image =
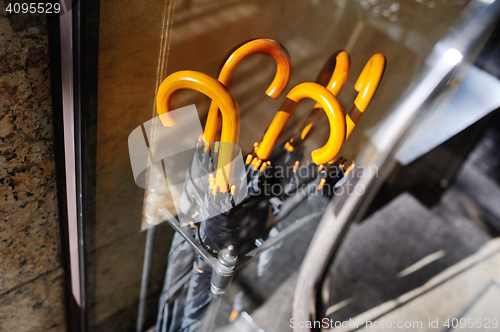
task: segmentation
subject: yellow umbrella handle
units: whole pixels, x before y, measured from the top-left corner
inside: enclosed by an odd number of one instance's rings
[[[334,96],[338,95],[345,84],[346,83],[350,68],[350,59],[349,54],[345,51],[337,51],[329,58],[321,70],[316,80],[316,82],[326,87]]]
[[[355,126],[365,111],[372,99],[379,85],[385,70],[386,63],[386,59],[384,55],[377,53],[371,57],[363,69],[355,84],[355,90],[359,92],[351,108],[346,117],[346,122],[347,128],[346,139],[350,135]]]
[[[174,109],[174,95],[178,90],[185,89],[190,89],[198,91],[206,95],[213,100],[220,109],[222,114],[222,125],[221,142],[232,143],[234,144],[221,144],[219,152],[218,166],[216,178],[216,182],[222,192],[229,190],[230,185],[229,181],[232,181],[232,169],[227,169],[228,165],[232,165],[232,161],[235,153],[234,149],[239,142],[240,127],[241,123],[239,109],[235,99],[225,86],[213,78],[203,73],[192,71],[178,71],[168,76],[162,83],[159,88],[156,99],[157,110],[163,126],[172,126],[176,125],[177,121],[169,112]],[[225,176],[222,170],[225,166]]]
[[[346,83],[350,68],[350,59],[349,54],[345,51],[337,51],[328,59],[317,77],[316,82],[317,83],[326,87],[334,96],[338,95],[345,84]],[[323,112],[320,110],[321,106],[318,102],[311,111],[306,119],[300,128],[299,133],[293,136],[293,140],[289,142],[290,146],[295,146],[306,138],[311,133],[315,126],[319,123],[323,116]]]
[[[330,134],[327,143],[322,147],[312,152],[312,159],[318,165],[326,163],[335,158],[341,147],[345,138],[346,126],[342,108],[334,95],[324,87],[316,83],[301,83],[293,88],[288,94],[280,109],[273,120],[256,152],[259,159],[267,159],[272,149],[278,138],[299,104],[304,98],[310,98],[316,101],[326,113],[330,124]]]
[[[255,54],[266,54],[274,58],[277,64],[277,69],[275,77],[266,91],[267,95],[275,99],[279,98],[291,79],[292,73],[292,63],[290,55],[286,49],[279,43],[273,40],[267,39],[256,39],[247,42],[232,51],[222,67],[218,79],[222,84],[229,88],[235,71],[241,62],[247,58]],[[218,107],[216,103],[212,101],[208,114],[204,135],[207,142],[213,142],[217,140],[220,122]]]

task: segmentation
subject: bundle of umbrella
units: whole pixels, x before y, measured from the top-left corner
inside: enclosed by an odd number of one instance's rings
[[[282,45],[269,39],[255,39],[238,46],[225,60],[217,80],[199,72],[183,71],[172,74],[161,84],[157,97],[157,109],[164,125],[172,125],[176,119],[169,119],[169,112],[173,110],[173,96],[179,89],[192,89],[202,92],[212,99],[203,136],[199,139],[181,196],[181,214],[190,218],[182,225],[215,259],[221,250],[231,245],[237,255],[242,256],[255,247],[255,239],[266,239],[271,228],[266,226],[270,203],[273,207],[273,214],[278,214],[292,197],[305,186],[313,183],[308,196],[323,195],[325,184],[334,183],[343,175],[327,172],[335,166],[343,167],[343,160],[337,156],[342,145],[365,110],[379,83],[386,60],[380,53],[373,56],[362,71],[355,87],[360,94],[346,117],[336,97],[346,81],[349,70],[349,57],[346,52],[337,52],[326,62],[315,83],[308,82],[297,85],[289,92],[260,143],[254,143],[254,149],[246,158],[242,175],[234,168],[233,162],[239,153],[238,148],[241,123],[238,106],[234,98],[228,90],[236,67],[245,59],[254,54],[267,54],[274,58],[277,64],[277,72],[266,93],[273,98],[278,98],[283,92],[291,79],[292,65],[290,55]],[[183,237],[176,233],[172,242],[162,295],[160,300],[156,331],[161,332],[181,331],[186,332],[201,330],[203,317],[212,298],[210,288],[211,266],[198,256]],[[297,135],[290,137],[285,144],[274,149],[277,140],[300,102],[309,97],[317,103]],[[301,166],[305,140],[320,120],[325,112],[330,126],[330,134],[326,145],[312,153],[312,163]],[[293,171],[290,176],[276,176],[280,168],[292,167]],[[278,195],[274,195],[268,187],[277,184],[286,189]],[[299,172],[305,167],[308,172]]]

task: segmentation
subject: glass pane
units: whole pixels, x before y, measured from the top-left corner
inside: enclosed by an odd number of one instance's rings
[[[150,214],[152,192],[137,185],[130,159],[130,135],[135,131],[142,139],[150,134],[148,122],[158,116],[155,98],[161,84],[170,74],[183,70],[192,70],[217,78],[223,62],[230,51],[245,42],[257,38],[269,38],[277,41],[287,49],[293,62],[293,75],[284,93],[277,100],[266,96],[265,92],[276,72],[275,59],[263,54],[248,57],[237,69],[229,89],[239,105],[241,120],[239,143],[242,161],[254,148],[254,143],[260,142],[291,88],[303,82],[314,82],[323,65],[334,52],[345,49],[350,55],[350,73],[338,100],[347,114],[358,93],[354,88],[357,79],[372,54],[382,53],[387,60],[386,70],[373,102],[341,152],[350,162],[404,92],[415,80],[431,50],[453,25],[469,2],[460,0],[427,1],[346,0],[270,1],[264,0],[244,1],[170,0],[164,1],[110,0],[100,2],[98,20],[98,64],[95,196],[95,220],[87,237],[88,267],[89,324],[93,331],[131,331],[136,329],[140,303],[144,304],[142,327],[145,331],[156,324],[171,244],[183,242],[164,219]],[[291,315],[291,297],[296,276],[310,241],[330,197],[326,195],[313,200],[300,200],[278,218],[269,213],[273,204],[268,202],[248,213],[262,212],[262,233],[249,233],[247,251],[255,249],[263,241],[277,236],[293,225],[293,231],[244,267],[238,269],[232,285],[222,299],[215,318],[215,327],[225,326],[237,316],[251,325],[254,318],[261,323],[270,317],[259,307],[268,300],[288,303],[281,313],[283,317]],[[175,109],[195,104],[200,128],[204,128],[211,99],[197,91],[183,90],[175,94]],[[301,167],[312,161],[311,153],[325,144],[330,128],[327,121],[323,119],[305,142]],[[314,101],[306,100],[300,104],[279,138],[277,146],[281,147],[298,130],[314,105]],[[169,191],[156,188],[162,203],[152,202],[175,215],[176,209]],[[166,147],[179,145],[183,136],[158,142]],[[289,287],[283,298],[273,297],[277,290]],[[148,281],[143,293],[140,299],[141,280]],[[193,255],[192,249],[186,249],[185,256]],[[342,173],[351,162],[343,164]],[[144,147],[152,143],[144,141]]]

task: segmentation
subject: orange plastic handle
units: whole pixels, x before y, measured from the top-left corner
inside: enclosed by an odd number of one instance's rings
[[[296,109],[300,101],[306,98],[310,98],[316,101],[326,113],[330,124],[330,134],[327,143],[322,147],[312,152],[312,159],[318,165],[326,163],[335,158],[341,147],[345,138],[346,127],[344,115],[342,108],[334,95],[324,87],[316,83],[301,83],[296,86],[288,93],[287,97],[273,120],[256,152],[259,159],[267,159],[273,147],[281,133]]]
[[[316,82],[326,87],[334,96],[338,95],[345,84],[347,80],[350,68],[350,59],[349,54],[345,51],[338,51],[331,55],[324,65],[317,77]],[[293,140],[290,144],[295,147],[308,136],[323,117],[323,113],[319,109],[321,106],[318,102],[303,123],[300,129],[300,135],[294,135]]]
[[[333,54],[327,61],[320,72],[315,82],[326,87],[334,96],[338,95],[345,84],[346,83],[350,68],[350,59],[349,54],[345,51],[338,51]],[[325,83],[325,78],[329,79],[328,83]]]
[[[229,56],[224,63],[219,75],[218,80],[228,88],[230,87],[235,70],[242,61],[255,54],[266,54],[274,58],[277,64],[277,69],[275,77],[266,91],[267,95],[275,99],[279,98],[291,79],[293,70],[291,57],[287,50],[279,43],[273,40],[267,39],[256,39],[247,42],[240,46],[233,52]],[[220,122],[219,114],[217,104],[212,101],[208,114],[204,135],[207,142],[213,142],[217,140]]]
[[[229,190],[228,185],[232,178],[232,169],[228,169],[226,165],[231,165],[237,144],[239,143],[239,138],[241,122],[239,110],[237,103],[232,95],[225,86],[213,78],[205,74],[193,71],[178,71],[168,76],[161,84],[158,91],[156,101],[157,110],[163,125],[168,126],[176,125],[177,121],[169,112],[174,109],[174,95],[178,90],[185,89],[190,89],[198,91],[206,95],[214,101],[220,109],[222,114],[222,125],[221,142],[233,143],[231,144],[221,144],[219,155],[216,181],[221,191],[225,192]],[[226,174],[223,174],[222,169],[224,169]]]
[[[379,53],[377,53],[370,58],[363,69],[355,84],[355,90],[359,92],[351,109],[346,117],[347,131],[346,135],[348,138],[351,133],[362,114],[363,114],[370,103],[379,85],[385,70],[386,60],[385,56]]]

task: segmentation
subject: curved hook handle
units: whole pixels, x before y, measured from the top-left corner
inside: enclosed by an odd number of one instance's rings
[[[338,95],[345,84],[346,83],[350,68],[350,59],[349,54],[345,51],[337,51],[330,56],[319,73],[316,79],[316,83],[326,87],[334,96]],[[314,129],[317,124],[321,121],[324,113],[320,111],[321,105],[317,102],[300,128],[299,133],[301,134],[294,134],[289,143],[292,149],[305,139]]]
[[[266,54],[274,58],[277,64],[277,69],[275,77],[266,91],[267,95],[275,99],[279,98],[291,79],[293,69],[290,55],[286,49],[279,43],[273,40],[267,39],[256,39],[245,43],[237,48],[225,61],[218,78],[219,81],[228,88],[230,87],[235,70],[242,61],[255,54]],[[207,142],[215,142],[218,135],[219,126],[220,122],[217,104],[212,101],[208,114],[204,135]]]
[[[169,112],[174,109],[174,95],[178,90],[185,89],[190,89],[198,91],[206,95],[213,100],[221,110],[222,116],[222,127],[221,142],[233,143],[231,144],[221,144],[219,155],[216,180],[222,192],[226,192],[228,183],[224,178],[221,169],[232,164],[235,146],[239,143],[239,136],[241,123],[239,109],[235,99],[225,86],[213,78],[205,74],[193,71],[178,71],[168,76],[162,83],[159,88],[156,99],[157,111],[164,126],[171,126],[176,124],[176,120]],[[232,180],[230,169],[227,178]]]
[[[326,87],[334,96],[338,95],[345,84],[346,83],[350,68],[350,59],[349,54],[345,51],[337,51],[328,59],[321,70],[316,79],[316,83],[320,84]]]
[[[385,70],[386,60],[385,56],[379,53],[377,53],[370,58],[363,69],[355,84],[355,90],[359,92],[351,108],[346,117],[347,131],[346,137],[349,137],[356,124],[359,120],[370,103],[379,85]]]
[[[344,141],[346,128],[343,110],[336,98],[333,94],[324,87],[316,83],[301,83],[294,87],[288,94],[280,109],[273,120],[256,152],[259,159],[267,159],[273,147],[284,128],[296,109],[300,101],[306,98],[310,98],[316,101],[326,113],[330,124],[330,134],[327,143],[322,147],[312,152],[312,159],[318,165],[326,163],[333,159],[339,151]]]

